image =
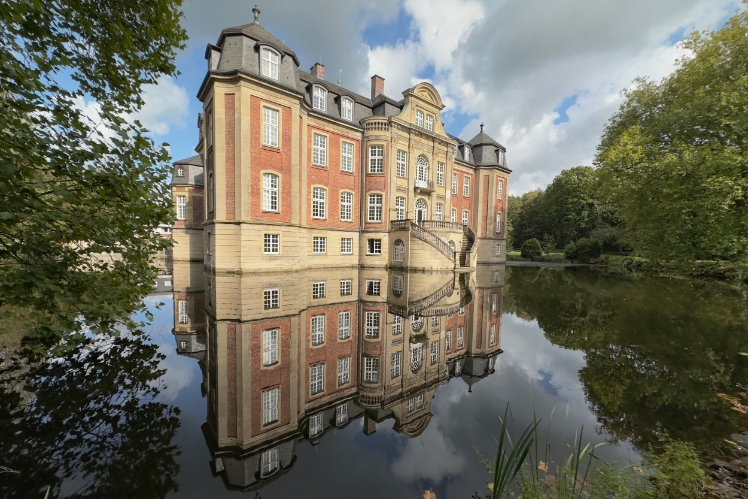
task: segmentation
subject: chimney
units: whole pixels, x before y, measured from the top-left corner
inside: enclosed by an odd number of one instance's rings
[[[319,63],[315,63],[315,65],[310,69],[310,73],[314,76],[320,79],[324,80],[324,65],[323,65]]]
[[[384,94],[384,78],[377,75],[373,75],[371,79],[371,99],[373,100],[376,96],[380,94]]]

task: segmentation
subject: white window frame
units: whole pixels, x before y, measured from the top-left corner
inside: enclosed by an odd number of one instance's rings
[[[270,366],[278,363],[278,348],[280,333],[280,329],[276,328],[262,331],[263,343],[263,351],[262,362],[263,366]]]
[[[402,352],[396,352],[391,355],[391,379],[395,379],[401,376],[401,362]]]
[[[280,111],[276,109],[264,106],[263,107],[263,145],[266,146],[277,148],[279,147],[279,121]]]
[[[469,198],[470,196],[471,185],[470,184],[471,177],[465,175],[463,179],[463,197],[465,198]]]
[[[423,343],[410,343],[410,367],[413,372],[417,371],[421,367],[423,360]]]
[[[405,220],[405,205],[406,201],[405,197],[397,196],[395,201],[396,217],[397,220]]]
[[[313,133],[313,165],[324,167],[328,166],[327,165],[327,136],[322,134],[317,133]]]
[[[382,281],[378,280],[366,279],[366,294],[370,296],[380,296],[381,292],[381,282]]]
[[[437,185],[443,187],[444,185],[445,168],[445,164],[441,162],[437,162]]]
[[[379,357],[374,357],[364,356],[364,381],[366,382],[377,383],[379,379]]]
[[[312,315],[310,321],[310,330],[311,346],[319,346],[324,345],[325,341],[325,315]]]
[[[496,293],[492,294],[492,313],[496,313],[498,309],[498,294],[494,294]]]
[[[272,173],[263,173],[263,212],[279,212],[279,175]]]
[[[279,449],[280,448],[276,447],[265,451],[261,454],[261,476],[266,477],[270,476],[276,473],[279,469]]]
[[[326,281],[313,282],[312,297],[314,299],[320,299],[326,297]]]
[[[278,400],[279,390],[278,388],[262,391],[263,407],[263,425],[267,425],[275,423],[278,421]]]
[[[372,339],[378,339],[380,335],[380,311],[365,311],[365,337]]]
[[[338,359],[338,363],[337,382],[339,387],[346,385],[350,382],[350,357],[344,357]]]
[[[353,193],[348,191],[342,191],[340,195],[340,217],[341,221],[345,221],[352,222],[353,200]]]
[[[410,397],[407,401],[407,412],[412,412],[414,409],[415,403],[414,405],[415,400],[414,397]]]
[[[324,371],[325,363],[311,366],[310,371],[310,391],[311,395],[316,395],[324,392]]]
[[[280,308],[279,292],[279,288],[273,288],[269,289],[265,289],[263,292],[263,297],[264,309],[267,310],[276,309]]]
[[[326,112],[327,94],[327,90],[323,87],[319,85],[315,85],[313,88],[313,107],[314,109],[322,112]]]
[[[348,406],[346,402],[336,407],[336,426],[341,426],[347,423],[349,419],[348,416]]]
[[[280,234],[263,234],[263,254],[280,254]]]
[[[341,254],[353,254],[353,238],[341,238]]]
[[[442,221],[443,219],[443,204],[441,203],[436,203],[435,212],[437,222],[438,221]]]
[[[491,325],[489,343],[490,345],[494,345],[496,341],[496,326],[497,325],[493,324]]]
[[[451,221],[452,223],[456,223],[456,218],[457,210],[454,208],[452,208],[451,211]]]
[[[179,177],[183,177],[184,175],[184,167],[180,167],[182,166],[178,167],[176,171],[176,175]]]
[[[341,100],[341,118],[347,121],[353,121],[354,100],[344,96]]]
[[[368,199],[367,222],[382,222],[383,212],[383,194],[375,193],[370,193],[368,195]]]
[[[312,438],[319,436],[323,431],[323,413],[318,413],[311,416],[309,420],[309,437]]]
[[[457,330],[457,348],[464,348],[464,327],[460,326]]]
[[[397,150],[397,176],[401,178],[406,178],[407,174],[407,152],[402,150]]]
[[[502,245],[499,243],[497,243],[496,246],[496,254],[498,257],[501,253],[501,249]]]
[[[384,145],[370,145],[368,149],[369,156],[368,167],[368,173],[373,174],[384,173]]]
[[[464,157],[465,161],[470,161],[470,152],[471,150],[469,146],[467,145],[466,144],[463,148],[464,152]]]
[[[467,210],[463,210],[462,213],[462,224],[465,225],[469,225],[469,211]]]
[[[266,47],[262,47],[261,52],[261,75],[277,80],[279,79],[280,54],[274,50]]]
[[[404,242],[400,239],[397,239],[393,245],[393,261],[401,262],[404,260],[405,246]],[[395,277],[401,277],[400,275]]]
[[[179,300],[178,305],[179,320],[179,324],[188,324],[188,302],[185,300]]]
[[[423,393],[419,393],[415,398],[415,402],[416,408],[422,408],[424,404],[424,395]]]
[[[498,200],[502,200],[503,198],[503,187],[504,183],[503,180],[499,179],[497,185],[497,198]]]
[[[326,219],[327,212],[326,207],[326,198],[327,190],[322,187],[313,187],[312,192],[312,218],[317,219]]]
[[[452,187],[451,192],[453,195],[457,195],[458,191],[458,173],[452,173]]]
[[[395,315],[393,321],[392,332],[392,336],[401,334],[403,330],[403,324],[404,322],[402,317]]]
[[[425,124],[425,128],[429,131],[433,131],[434,125],[434,119],[432,115],[426,115]]]
[[[178,220],[186,220],[186,195],[176,195],[176,207],[177,205],[176,214]]]
[[[501,233],[502,225],[502,215],[501,213],[497,213],[496,216],[496,233]]]
[[[340,296],[351,296],[352,294],[352,279],[342,279],[344,280],[340,280]]]
[[[354,166],[354,155],[355,147],[353,143],[345,141],[341,141],[341,171],[352,173]]]
[[[423,127],[424,123],[424,114],[422,111],[418,110],[416,112],[416,125],[419,127]]]
[[[367,240],[367,255],[381,255],[381,239],[376,239],[372,238]]]
[[[429,176],[429,163],[427,158],[423,155],[419,155],[417,159],[417,172],[416,179],[424,182],[428,182]]]
[[[430,364],[432,365],[436,364],[436,363],[438,359],[438,343],[437,341],[433,341],[430,346]]]
[[[445,333],[445,345],[446,351],[451,351],[451,343],[452,331],[450,330]]]
[[[346,340],[350,338],[351,334],[351,311],[344,311],[338,313],[338,340]]]
[[[313,236],[313,253],[318,254],[326,254],[326,237],[322,236]]]

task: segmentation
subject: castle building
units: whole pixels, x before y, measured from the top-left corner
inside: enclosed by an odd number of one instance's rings
[[[371,78],[371,96],[363,96],[325,80],[325,67],[317,62],[308,73],[302,70],[295,52],[259,25],[259,10],[255,7],[253,23],[222,30],[217,43],[206,48],[208,70],[197,94],[204,108],[198,119],[199,139],[195,156],[174,163],[172,191],[177,219],[172,230],[174,261],[202,261],[215,272],[267,272],[343,266],[444,270],[474,268],[480,264],[493,264],[505,261],[505,225],[509,174],[504,147],[482,130],[467,143],[445,132],[440,116],[445,106],[437,90],[426,81],[404,90],[400,100],[385,95],[385,79],[376,75]]]

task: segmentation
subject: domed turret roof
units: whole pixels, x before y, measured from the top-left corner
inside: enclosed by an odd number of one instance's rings
[[[232,35],[243,35],[258,42],[269,44],[278,50],[292,57],[298,67],[300,63],[296,55],[291,49],[261,26],[259,22],[259,12],[256,8],[252,10],[255,12],[255,22],[225,29],[221,33],[217,45],[221,46],[225,37]]]
[[[486,134],[483,130],[483,124],[481,124],[481,129],[479,133],[472,139],[468,143],[473,147],[487,144],[506,149],[495,140]]]

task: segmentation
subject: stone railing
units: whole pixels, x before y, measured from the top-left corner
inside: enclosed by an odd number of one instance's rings
[[[376,131],[389,132],[390,127],[388,121],[385,119],[375,119],[364,122],[364,126],[365,132]]]
[[[426,180],[416,179],[415,182],[415,188],[433,191],[434,189],[434,182],[431,180]]]
[[[383,395],[367,395],[363,393],[359,395],[359,401],[362,405],[373,406],[379,405],[383,399]]]
[[[446,242],[437,236],[416,224],[416,223],[411,222],[410,229],[414,236],[430,245],[439,251],[451,261],[455,263],[455,252]]]
[[[409,225],[410,220],[392,220],[390,223],[390,230],[392,230],[407,229]]]
[[[414,315],[419,314],[424,310],[434,305],[453,292],[454,288],[454,280],[452,279],[440,288],[430,295],[413,303],[408,310],[409,315]]]
[[[446,221],[431,221],[421,221],[421,226],[427,230],[438,229],[443,229],[456,231],[463,232],[463,225],[459,223],[455,223]]]

